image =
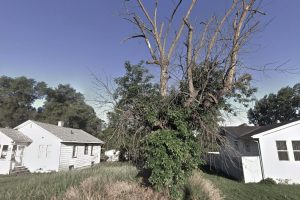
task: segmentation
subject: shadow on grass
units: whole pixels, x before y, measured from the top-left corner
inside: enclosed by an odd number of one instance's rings
[[[224,172],[220,170],[216,170],[213,166],[208,165],[204,165],[199,168],[205,173],[212,175],[220,176],[221,177],[235,181],[239,182],[241,181],[237,179]]]

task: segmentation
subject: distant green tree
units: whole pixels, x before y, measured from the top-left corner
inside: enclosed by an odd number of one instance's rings
[[[266,95],[261,99],[256,102],[254,108],[249,109],[248,114],[248,118],[250,123],[257,125],[265,125],[277,123],[277,121],[283,122],[296,119],[300,116],[298,109],[300,109],[300,84],[296,84],[293,88],[289,87],[285,87],[280,89],[276,94],[272,94]]]
[[[35,118],[37,111],[32,105],[35,101],[44,97],[47,87],[46,83],[42,82],[36,82],[35,80],[24,77],[11,78],[3,75],[0,79],[0,127],[14,127],[27,120],[31,118]]]
[[[48,89],[45,104],[40,110],[38,118],[41,122],[42,121],[54,124],[58,121],[64,121],[66,126],[74,128],[82,129],[96,136],[100,134],[102,128],[103,122],[102,120],[98,118],[93,108],[85,103],[85,99],[84,96],[69,85],[64,85],[60,84],[57,88],[53,89]]]

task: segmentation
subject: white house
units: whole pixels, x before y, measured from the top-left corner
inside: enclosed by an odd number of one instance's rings
[[[0,128],[0,174],[9,174],[11,169],[15,168],[15,166],[20,166],[22,165],[24,148],[29,145],[32,141],[31,139],[18,131],[12,129],[4,128]]]
[[[84,167],[91,166],[100,162],[101,146],[104,142],[82,130],[64,127],[59,122],[59,126],[29,120],[13,129],[0,129],[0,146],[1,144],[0,153],[1,157],[0,162],[0,174],[7,174],[13,171],[15,167],[26,167],[31,172],[45,172],[67,170]]]
[[[223,171],[229,175],[245,182],[260,182],[262,179],[271,178],[280,183],[296,184],[300,184],[300,120],[293,121],[265,126],[249,126],[243,125],[235,127],[222,127],[222,133],[227,140],[227,145],[223,145],[219,153],[211,154],[210,162],[215,168]]]

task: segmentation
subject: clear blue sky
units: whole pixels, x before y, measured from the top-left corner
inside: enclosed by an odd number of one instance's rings
[[[23,75],[40,81],[44,81],[51,86],[55,86],[60,83],[69,83],[78,90],[86,95],[89,100],[93,97],[90,70],[101,76],[107,75],[113,77],[123,75],[123,62],[128,60],[134,63],[149,57],[144,45],[143,41],[130,41],[122,44],[123,39],[135,31],[132,27],[118,15],[123,10],[122,0],[25,0],[0,0],[0,75],[4,75],[14,77]],[[269,63],[281,64],[287,62],[284,67],[300,69],[300,11],[300,0],[285,1],[279,0],[265,0],[263,7],[267,14],[263,21],[267,22],[272,19],[271,23],[251,41],[250,53],[243,55],[246,65],[259,67]],[[265,74],[254,72],[254,84],[259,88],[258,97],[271,92],[275,92],[280,88],[287,85],[292,85],[300,81],[299,74],[273,73]],[[212,10],[217,13],[224,11],[227,0],[207,0],[199,2],[197,13],[201,13],[200,19]],[[165,8],[162,12],[169,10]]]

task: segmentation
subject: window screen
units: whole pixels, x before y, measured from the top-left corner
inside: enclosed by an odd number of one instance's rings
[[[278,153],[278,157],[280,161],[288,161],[289,159],[288,152],[287,148],[286,141],[276,141],[276,144]]]
[[[295,161],[300,161],[300,141],[292,141],[293,150],[294,156]]]

